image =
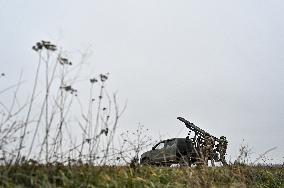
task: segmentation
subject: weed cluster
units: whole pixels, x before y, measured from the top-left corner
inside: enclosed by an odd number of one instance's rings
[[[88,78],[82,80],[80,75],[84,62],[75,63],[69,59],[64,51],[60,50],[56,45],[49,41],[38,41],[32,48],[34,52],[38,55],[38,60],[30,96],[23,104],[20,89],[22,85],[22,74],[20,77],[18,83],[0,91],[0,95],[9,93],[8,96],[12,96],[11,104],[7,99],[0,101],[0,164],[5,165],[19,165],[36,161],[37,163],[46,164],[62,163],[66,164],[72,161],[91,164],[103,164],[107,163],[108,157],[113,150],[113,141],[119,119],[125,109],[126,105],[121,109],[119,108],[116,94],[111,95],[107,92],[106,85],[109,79],[109,73],[104,74],[92,75]],[[1,77],[10,77],[4,73],[1,73]],[[89,92],[83,90],[87,87]],[[87,97],[83,94],[90,93]]]

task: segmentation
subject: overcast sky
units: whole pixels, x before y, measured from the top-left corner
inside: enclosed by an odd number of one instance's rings
[[[31,0],[0,0],[0,72],[5,72],[11,84],[17,80],[21,69],[24,69],[24,78],[28,81],[32,80],[35,69],[35,56],[30,47],[36,42],[42,39],[49,40],[63,47],[72,54],[88,49],[93,52],[88,61],[96,73],[110,72],[109,91],[118,91],[119,97],[123,100],[128,100],[128,106],[119,125],[121,129],[135,129],[139,122],[149,128],[155,137],[162,134],[166,137],[185,136],[187,131],[175,117],[183,116],[197,125],[218,137],[222,135],[227,136],[229,143],[229,157],[234,158],[243,139],[248,143],[256,156],[273,147],[278,147],[268,155],[276,161],[283,162],[284,152],[284,30],[284,0],[244,0],[232,1],[226,0],[212,1],[168,0],[103,0],[99,1],[51,0],[47,1]]]

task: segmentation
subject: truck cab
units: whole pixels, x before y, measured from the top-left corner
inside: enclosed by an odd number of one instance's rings
[[[172,164],[182,163],[186,161],[186,162],[190,162],[188,160],[193,153],[193,147],[192,143],[190,139],[182,138],[173,138],[171,139],[163,140],[158,143],[152,147],[152,150],[146,152],[141,155],[140,163],[143,164],[147,164],[164,165],[168,166]]]

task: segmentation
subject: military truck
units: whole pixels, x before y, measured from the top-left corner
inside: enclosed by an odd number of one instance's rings
[[[188,136],[185,138],[174,138],[161,141],[152,147],[152,150],[146,152],[142,154],[140,160],[140,164],[153,165],[161,165],[170,166],[171,164],[175,164],[186,165],[190,166],[193,164],[203,164],[208,165],[208,160],[210,160],[213,167],[214,165],[214,161],[220,161],[223,165],[227,165],[225,158],[226,151],[227,147],[227,143],[226,137],[222,136],[218,138],[209,134],[192,123],[181,117],[176,118],[184,123],[189,130]],[[192,130],[194,133],[194,137],[188,138]]]
[[[194,164],[199,162],[198,157],[198,153],[196,149],[195,151],[194,145],[190,139],[186,138],[173,138],[171,139],[163,140],[152,147],[152,150],[146,152],[141,155],[140,164],[149,165],[158,165],[169,166],[173,164],[188,165]]]

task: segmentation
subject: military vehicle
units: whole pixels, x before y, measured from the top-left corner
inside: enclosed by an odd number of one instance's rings
[[[169,166],[172,164],[176,164],[192,166],[190,165],[195,164],[199,165],[202,164],[208,165],[208,160],[212,160],[211,161],[212,166],[214,166],[214,161],[221,161],[225,165],[227,164],[225,160],[225,155],[227,147],[227,142],[225,137],[221,135],[220,139],[211,135],[198,127],[192,123],[183,118],[179,117],[177,119],[183,122],[190,131],[186,138],[174,138],[161,141],[152,147],[152,150],[146,152],[141,155],[140,162],[143,165],[160,165]],[[191,130],[195,133],[194,137],[190,138],[189,137]]]
[[[193,147],[192,142],[191,144],[190,139],[188,143],[186,138],[174,138],[170,139],[164,140],[152,147],[152,150],[146,152],[141,155],[140,163],[142,164],[153,165],[160,165],[169,166],[172,164],[177,164],[175,163],[184,164],[191,164],[197,162],[193,156],[196,156],[197,154]],[[188,161],[188,157],[186,156],[190,153],[192,161]]]

